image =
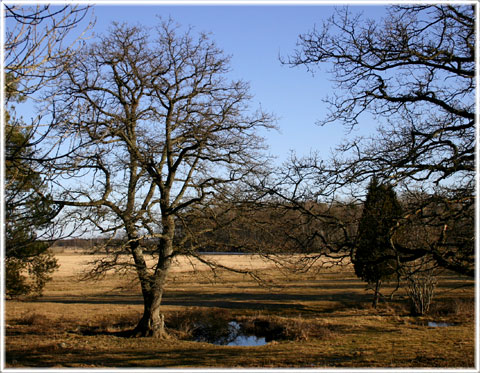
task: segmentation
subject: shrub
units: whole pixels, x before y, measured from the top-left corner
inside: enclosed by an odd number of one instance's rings
[[[230,334],[229,322],[234,318],[229,311],[222,309],[212,309],[190,308],[186,310],[170,313],[166,315],[165,324],[169,331],[181,339],[207,342],[211,343],[215,342],[220,343],[228,338]]]
[[[334,334],[329,326],[319,324],[319,323],[313,320],[308,320],[300,318],[289,318],[270,316],[259,316],[259,317],[242,320],[242,325],[245,331],[249,333],[254,334],[260,337],[265,337],[266,341],[277,340],[287,340],[304,341],[313,338],[324,339],[329,338]]]
[[[5,283],[6,295],[11,298],[26,295],[40,296],[46,283],[50,280],[52,272],[58,268],[57,261],[49,251],[45,251],[40,253],[35,253],[30,257],[26,258],[8,257],[5,258]]]
[[[420,274],[413,274],[407,277],[407,287],[406,289],[411,302],[411,313],[414,315],[424,315],[428,313],[434,294],[437,281],[432,271],[427,271]]]

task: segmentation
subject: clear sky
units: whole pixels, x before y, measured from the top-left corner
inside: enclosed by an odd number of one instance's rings
[[[279,163],[287,158],[290,150],[294,150],[299,154],[307,154],[312,150],[317,150],[328,157],[329,151],[345,136],[345,129],[339,125],[323,127],[316,126],[315,122],[326,115],[326,108],[321,99],[332,92],[331,75],[327,74],[328,66],[323,66],[321,70],[313,76],[302,67],[294,68],[280,64],[279,56],[287,56],[294,51],[299,34],[304,33],[312,29],[315,24],[319,25],[333,13],[334,6],[325,4],[309,5],[297,5],[293,2],[288,5],[197,5],[129,5],[109,4],[96,6],[94,11],[97,21],[94,31],[98,34],[105,32],[113,21],[153,26],[160,21],[157,16],[164,18],[170,17],[183,26],[193,26],[196,31],[210,32],[213,40],[228,54],[232,56],[232,78],[240,78],[250,83],[255,105],[275,115],[278,119],[279,132],[270,132],[265,135],[271,153],[279,158]],[[356,6],[351,3],[350,8],[354,11],[363,11],[366,16],[379,19],[384,13],[385,7],[381,5],[370,5]],[[376,125],[366,122],[361,131],[365,133],[374,129]]]
[[[340,124],[323,127],[316,126],[315,122],[325,117],[327,110],[322,98],[332,94],[332,77],[328,72],[329,67],[325,64],[314,76],[303,67],[291,67],[280,64],[279,56],[286,57],[294,51],[299,34],[310,31],[315,25],[320,26],[322,22],[333,14],[335,5],[318,3],[314,5],[298,5],[293,1],[286,5],[225,5],[205,5],[164,5],[160,2],[153,1],[154,5],[142,3],[110,3],[108,1],[94,7],[96,22],[93,32],[98,35],[105,33],[113,21],[154,26],[160,22],[158,16],[166,19],[170,18],[185,27],[192,26],[198,31],[211,33],[211,37],[226,54],[231,55],[232,79],[241,79],[250,83],[251,91],[254,97],[253,110],[261,106],[264,111],[271,113],[277,118],[279,130],[263,134],[270,148],[270,153],[278,158],[278,164],[287,158],[291,149],[300,155],[305,155],[315,149],[327,158],[332,148],[345,136],[345,130]],[[353,12],[363,12],[366,17],[380,19],[385,13],[385,5],[356,5],[352,3],[348,5]],[[362,134],[372,132],[377,126],[370,121],[362,124],[359,130]]]
[[[294,68],[280,64],[279,56],[287,56],[294,51],[298,35],[312,29],[315,24],[319,25],[332,14],[334,6],[322,4],[312,5],[297,5],[293,2],[288,5],[197,5],[134,5],[107,4],[95,6],[94,13],[97,19],[94,31],[98,34],[105,32],[113,21],[124,22],[152,26],[159,22],[157,16],[164,18],[170,17],[183,26],[193,26],[196,31],[210,32],[213,40],[228,54],[232,56],[232,78],[239,78],[249,82],[255,103],[278,118],[279,132],[269,132],[266,136],[271,154],[279,157],[279,163],[287,158],[290,150],[294,150],[299,154],[306,154],[313,150],[318,150],[327,157],[330,151],[345,135],[345,129],[339,125],[323,127],[316,126],[315,122],[326,115],[326,108],[321,99],[332,91],[331,75],[327,74],[328,66],[323,66],[321,70],[313,76],[302,67]],[[381,5],[369,5],[357,6],[350,4],[351,11],[363,11],[367,17],[380,18],[384,13],[385,7]],[[366,123],[361,132],[372,131],[376,126],[371,123]]]

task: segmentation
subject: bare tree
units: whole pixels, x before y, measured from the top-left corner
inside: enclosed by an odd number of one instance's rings
[[[9,137],[15,137],[18,130],[24,134],[23,148],[33,149],[27,153],[32,154],[34,147],[46,138],[49,129],[49,125],[44,106],[45,97],[42,93],[63,71],[61,67],[62,59],[75,54],[82,40],[87,37],[89,31],[94,23],[93,19],[87,19],[90,12],[90,6],[69,5],[59,6],[44,5],[28,6],[4,4],[5,12],[4,71],[3,81],[6,117],[6,121],[9,125],[4,128],[4,134],[8,144]],[[36,111],[28,122],[25,117],[18,119],[16,113],[16,106],[26,102],[31,106],[35,106]],[[19,157],[23,150],[16,152],[9,152],[9,158]],[[32,162],[35,158],[31,157],[28,161]],[[38,153],[36,158],[42,158]]]
[[[124,248],[134,261],[125,260],[119,251],[97,263],[93,272],[100,274],[109,269],[129,266],[137,272],[144,300],[144,313],[132,335],[162,337],[164,330],[160,307],[167,274],[175,256],[182,253],[195,255],[199,243],[187,246],[189,228],[187,216],[194,211],[212,211],[216,200],[232,198],[244,180],[262,172],[265,162],[261,150],[264,146],[256,131],[262,128],[272,128],[272,117],[262,112],[253,112],[249,107],[248,85],[243,81],[228,81],[229,59],[205,34],[196,34],[190,29],[183,33],[169,20],[153,30],[116,24],[97,42],[85,47],[80,53],[65,60],[69,72],[60,83],[61,95],[54,108],[59,130],[66,135],[64,145],[74,150],[69,156],[50,165],[55,172],[67,179],[56,186],[56,202],[76,209],[78,216],[101,232],[115,238],[121,232],[126,239]],[[153,251],[147,250],[144,242],[155,242]],[[147,255],[153,257],[155,263],[150,266]]]
[[[38,101],[41,93],[62,71],[59,65],[59,58],[73,54],[78,43],[93,23],[86,20],[90,10],[88,6],[18,6],[3,4],[5,23],[4,56],[4,73],[2,80],[5,94],[3,103],[4,125],[2,129],[5,166],[4,171],[5,239],[6,292],[11,296],[32,292],[40,293],[50,273],[57,267],[55,259],[47,251],[54,232],[59,235],[58,226],[53,224],[53,219],[59,212],[58,207],[53,205],[45,192],[45,181],[39,161],[45,156],[38,145],[45,145],[45,140],[49,130],[49,122],[45,120],[41,105]],[[29,119],[19,115],[28,104],[30,108]],[[87,21],[84,29],[80,27],[83,20]],[[37,103],[34,112],[30,109]],[[36,192],[42,190],[41,195]]]
[[[6,172],[10,175],[6,180],[5,189],[11,188],[14,196],[15,188],[22,190],[15,175],[18,173],[18,164],[24,164],[20,177],[26,179],[30,176],[23,173],[28,169],[34,179],[42,174],[41,161],[49,154],[48,139],[52,123],[46,112],[45,102],[52,99],[44,94],[51,83],[63,73],[62,59],[75,54],[82,40],[86,38],[94,22],[90,15],[90,7],[76,5],[54,6],[46,5],[28,6],[4,4],[5,16],[4,73],[2,82],[4,86],[5,124],[3,128]],[[23,113],[27,107],[29,118],[16,112]]]
[[[339,10],[320,28],[300,36],[297,51],[285,62],[293,66],[304,66],[313,71],[329,62],[334,80],[337,84],[334,95],[326,99],[331,109],[330,115],[319,122],[323,125],[332,122],[339,122],[351,129],[366,121],[379,122],[377,133],[371,137],[349,139],[339,146],[332,160],[321,162],[316,157],[295,161],[290,168],[303,166],[297,182],[305,184],[307,176],[316,174],[317,199],[327,196],[352,194],[353,198],[362,200],[366,181],[373,175],[395,184],[400,196],[423,195],[416,205],[410,204],[398,229],[414,229],[413,224],[429,227],[428,244],[410,241],[408,245],[396,248],[407,261],[429,254],[433,256],[439,265],[469,275],[473,275],[474,237],[473,215],[475,178],[475,7],[471,5],[401,5],[389,7],[387,17],[381,21],[373,21],[351,13],[348,8]],[[462,238],[455,233],[462,223]]]
[[[46,103],[53,99],[45,94],[51,83],[63,73],[62,60],[69,56],[75,55],[81,43],[87,36],[94,23],[89,6],[72,5],[56,6],[46,5],[28,6],[4,4],[5,12],[4,74],[2,80],[5,90],[5,125],[3,129],[5,144],[9,148],[6,154],[6,165],[18,162],[28,162],[36,172],[40,172],[40,161],[49,154],[45,150],[52,122],[46,111]],[[22,112],[28,104],[29,118],[17,115],[17,111]],[[18,133],[22,134],[23,141],[18,143]],[[14,147],[8,145],[15,143]]]
[[[37,92],[56,77],[59,72],[58,63],[61,58],[76,53],[78,42],[87,32],[93,24],[91,19],[78,35],[72,35],[86,18],[89,13],[89,6],[74,5],[54,6],[49,5],[25,6],[4,4],[6,29],[4,49],[5,53],[5,73],[8,78],[5,83],[6,98],[7,102],[15,95],[30,96]]]

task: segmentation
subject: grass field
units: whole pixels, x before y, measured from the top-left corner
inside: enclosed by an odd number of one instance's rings
[[[259,271],[265,281],[262,287],[248,276],[222,271],[215,277],[204,267],[198,264],[194,271],[188,260],[181,258],[170,273],[163,306],[169,339],[125,338],[118,333],[135,325],[143,309],[140,291],[134,276],[110,274],[98,282],[78,280],[91,256],[72,254],[57,254],[61,266],[46,287],[42,298],[19,301],[9,300],[5,301],[5,359],[7,368],[34,367],[64,367],[87,368],[99,367],[204,368],[279,368],[392,367],[403,368],[424,367],[475,368],[475,314],[473,281],[453,275],[445,275],[439,279],[435,301],[428,316],[410,317],[407,299],[401,288],[390,302],[381,302],[376,310],[370,307],[372,293],[365,290],[365,284],[358,280],[350,267],[323,269],[314,272],[291,274],[282,273],[270,262],[252,256],[218,256],[219,261],[242,268],[253,267]],[[223,318],[244,322],[263,320],[282,327],[285,332],[282,338],[258,347],[221,346],[189,340],[185,321],[192,317]],[[428,327],[428,321],[452,323],[447,327]]]

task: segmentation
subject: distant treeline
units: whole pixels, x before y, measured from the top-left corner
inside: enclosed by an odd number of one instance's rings
[[[97,250],[102,251],[117,250],[123,246],[125,246],[125,240],[121,239],[91,238],[72,238],[68,239],[63,239],[55,241],[52,245],[52,248],[71,250],[77,250],[79,249],[87,251],[93,251]],[[236,248],[227,247],[221,248],[210,247],[208,249],[198,251],[201,252],[228,252],[237,253],[240,251]],[[153,250],[159,241],[152,239],[150,240],[142,240],[141,245],[148,250]]]

